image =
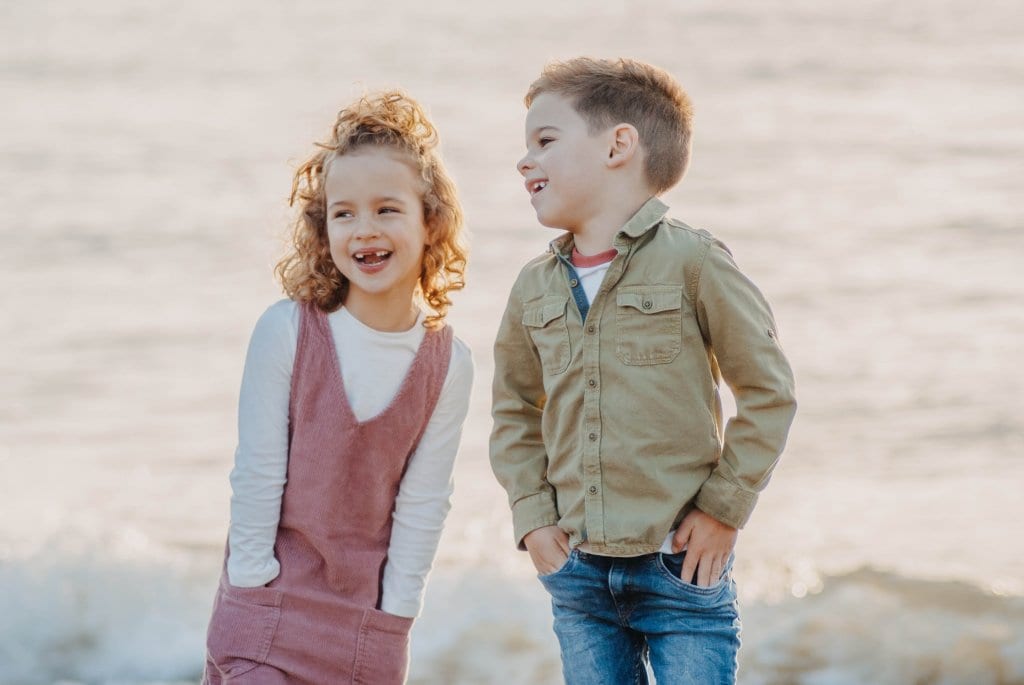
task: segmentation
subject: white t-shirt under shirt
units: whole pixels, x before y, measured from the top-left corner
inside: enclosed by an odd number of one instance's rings
[[[239,440],[230,480],[232,488],[228,570],[229,582],[239,587],[254,587],[266,584],[279,574],[279,565],[273,554],[287,469],[288,449],[288,413],[292,372],[299,330],[299,307],[292,300],[282,300],[266,310],[255,326],[246,358],[239,403]],[[451,360],[438,402],[402,479],[396,501],[388,557],[383,573],[382,610],[396,615],[413,617],[419,614],[427,575],[433,562],[453,490],[452,471],[467,409],[474,370],[469,347],[453,336]],[[413,328],[400,332],[380,332],[365,326],[344,307],[328,315],[349,403],[360,422],[381,413],[395,396],[416,355],[425,332],[422,313]]]

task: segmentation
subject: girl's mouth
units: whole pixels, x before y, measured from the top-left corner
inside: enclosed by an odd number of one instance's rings
[[[382,264],[388,260],[391,256],[393,252],[386,250],[373,250],[369,251],[358,252],[353,255],[354,259],[361,265],[374,266]]]

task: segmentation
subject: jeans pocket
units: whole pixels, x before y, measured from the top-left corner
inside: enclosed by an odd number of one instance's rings
[[[242,588],[229,585],[226,581],[222,581],[214,602],[214,606],[207,637],[208,657],[224,677],[235,677],[252,669],[266,661],[280,619],[282,592],[266,587]]]
[[[673,554],[657,553],[658,567],[662,574],[672,581],[674,585],[686,591],[699,595],[716,595],[729,583],[732,564],[732,555],[723,569],[719,577],[711,586],[705,587],[700,586],[695,583],[696,569],[694,578],[685,580],[681,577],[682,567],[685,559],[686,551]]]
[[[365,612],[359,630],[352,680],[355,685],[401,685],[405,680],[408,664],[409,635],[414,619],[391,614],[375,609],[370,609]]]
[[[574,562],[578,555],[578,551],[574,549],[570,551],[570,552],[563,564],[558,569],[551,573],[545,574],[538,574],[538,578],[543,582],[549,579],[551,579],[564,573]]]

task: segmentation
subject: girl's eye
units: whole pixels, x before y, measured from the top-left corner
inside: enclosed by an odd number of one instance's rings
[[[550,137],[544,137],[539,139],[538,143],[541,148],[546,147],[547,144],[554,141],[554,139]]]
[[[342,210],[335,213],[333,218],[348,218],[352,216],[352,212],[348,210]]]
[[[392,207],[383,207],[378,210],[379,213],[396,213],[400,211],[396,208]]]

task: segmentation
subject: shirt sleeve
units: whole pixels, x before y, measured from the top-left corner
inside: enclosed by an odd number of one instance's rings
[[[540,358],[522,321],[523,307],[514,285],[494,345],[494,368],[492,413],[493,427],[490,442],[490,462],[496,477],[507,493],[512,510],[515,545],[524,551],[523,538],[532,530],[557,523],[559,519],[554,490],[547,480],[548,458],[542,435],[542,410],[546,400]]]
[[[288,414],[292,371],[297,340],[297,308],[291,301],[283,300],[269,308],[257,322],[249,344],[240,391],[238,419],[238,444],[230,479],[232,490],[230,509],[228,579],[231,584],[240,587],[257,587],[267,583],[279,574],[279,565],[273,554],[287,469],[288,435]]]
[[[383,574],[381,607],[383,611],[400,616],[415,617],[421,610],[426,580],[434,560],[453,491],[453,467],[468,409],[473,377],[473,366],[469,347],[454,337],[449,369],[437,404],[416,450],[410,458],[397,495],[387,559]]]
[[[739,529],[746,523],[782,452],[796,409],[794,382],[792,371],[779,342],[776,325],[768,303],[758,289],[739,269],[725,246],[714,240],[707,251],[699,276],[696,297],[697,318],[705,338],[709,341],[723,377],[736,399],[736,415],[729,420],[724,431],[723,451],[717,466],[698,492],[695,506],[722,522]]]

